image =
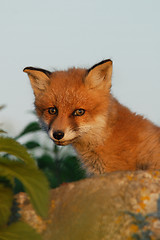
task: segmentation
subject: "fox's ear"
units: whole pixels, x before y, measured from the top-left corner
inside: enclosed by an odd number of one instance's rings
[[[27,67],[23,69],[24,72],[28,74],[35,96],[40,94],[41,92],[45,90],[50,81],[50,78],[49,78],[51,74],[52,73],[48,71],[40,68]]]
[[[90,88],[100,87],[104,87],[108,89],[112,88],[111,87],[111,83],[112,69],[112,61],[109,59],[107,59],[95,65],[88,70],[88,73],[85,79],[85,84]]]

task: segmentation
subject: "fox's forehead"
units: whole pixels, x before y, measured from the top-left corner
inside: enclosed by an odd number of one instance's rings
[[[47,88],[42,97],[38,105],[42,106],[42,108],[52,107],[54,105],[58,108],[68,111],[72,111],[76,108],[86,108],[86,104],[88,109],[92,109],[96,106],[95,105],[99,104],[100,98],[101,97],[96,95],[98,95],[98,91],[94,92],[93,90],[91,91],[85,87],[84,79],[87,73],[87,70],[83,69],[70,69],[67,71],[59,71],[52,73],[52,74],[50,78],[50,83]]]
[[[88,98],[88,93],[87,89],[85,89],[84,79],[87,71],[84,69],[78,69],[72,68],[74,69],[70,69],[67,71],[59,71],[53,72],[51,76],[50,77],[50,83],[46,90],[44,94],[44,102],[46,103],[47,100],[49,106],[50,105],[58,105],[62,107],[67,107],[68,109],[69,105],[71,108],[76,105],[78,107],[83,107],[83,105],[87,102]]]
[[[77,88],[82,85],[84,79],[87,74],[87,70],[85,69],[76,68],[72,68],[65,71],[56,71],[52,73],[50,77],[51,83],[50,85],[54,87],[64,87],[65,84],[67,88],[69,86],[73,88]]]

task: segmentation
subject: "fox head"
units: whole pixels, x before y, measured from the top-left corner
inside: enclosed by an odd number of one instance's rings
[[[35,108],[43,128],[47,131],[49,136],[56,144],[61,145],[73,144],[81,140],[84,140],[90,138],[98,139],[102,132],[106,126],[109,104],[111,83],[112,67],[112,60],[105,60],[88,69],[74,68],[64,71],[59,71],[51,72],[43,69],[30,67],[27,67],[23,70],[28,74],[35,97]]]

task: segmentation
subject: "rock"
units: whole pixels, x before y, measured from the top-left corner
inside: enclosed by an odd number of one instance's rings
[[[20,211],[22,220],[34,227],[42,235],[44,240],[114,240],[149,239],[160,239],[160,171],[138,171],[136,172],[116,172],[101,176],[86,179],[76,182],[66,184],[55,189],[51,190],[51,204],[48,219],[43,220],[38,216],[34,212],[26,194],[21,193],[17,196],[17,200],[22,211]]]

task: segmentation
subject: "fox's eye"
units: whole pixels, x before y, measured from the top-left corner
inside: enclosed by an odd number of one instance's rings
[[[85,112],[85,110],[83,109],[77,109],[73,112],[73,116],[82,116]]]
[[[52,107],[48,109],[48,113],[52,115],[57,115],[58,111],[56,107]]]

